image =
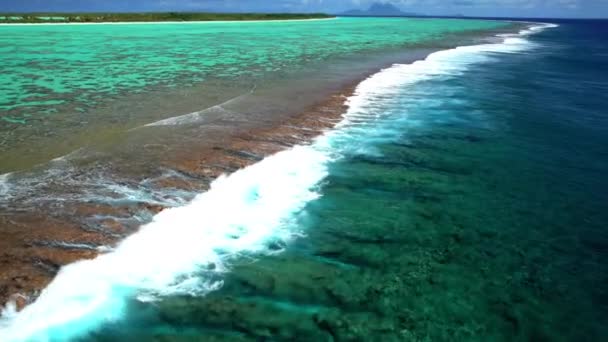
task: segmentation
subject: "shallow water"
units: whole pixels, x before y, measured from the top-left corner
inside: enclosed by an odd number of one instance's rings
[[[504,23],[474,21],[367,19],[338,19],[322,21],[219,23],[16,26],[0,26],[0,122],[0,156],[3,160],[0,172],[16,171],[50,160],[97,141],[111,140],[116,133],[164,118],[185,113],[179,110],[200,110],[249,92],[256,84],[260,87],[302,71],[317,63],[358,53],[400,48],[423,42],[428,43],[445,38],[449,33],[502,27]],[[157,113],[158,97],[174,103],[163,113]],[[191,87],[198,87],[192,92],[179,96],[180,92]],[[166,94],[177,93],[172,99]]]

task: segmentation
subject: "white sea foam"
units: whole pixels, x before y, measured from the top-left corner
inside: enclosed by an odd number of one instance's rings
[[[519,32],[519,34],[524,36],[541,32],[542,31],[551,28],[555,28],[559,26],[559,25],[551,23],[533,23],[535,24]]]
[[[11,173],[8,173],[0,175],[0,196],[4,197],[8,197],[9,195],[10,187],[9,178],[11,175]]]
[[[109,204],[147,204],[165,207],[173,207],[183,205],[194,195],[188,191],[176,189],[160,189],[154,185],[154,181],[169,177],[184,177],[174,172],[164,174],[159,177],[136,182],[118,179],[102,169],[94,169],[84,173],[78,166],[73,164],[72,160],[82,157],[93,158],[80,149],[67,155],[52,160],[31,170],[23,171],[0,175],[0,205],[34,208],[42,204],[65,202],[79,203],[86,202]],[[56,191],[57,188],[64,190],[59,195]]]
[[[87,152],[84,148],[79,148],[69,153],[55,158],[50,161],[50,163],[63,163],[68,162],[79,157]]]
[[[217,105],[207,108],[203,110],[187,114],[172,117],[147,124],[141,127],[165,126],[169,126],[191,124],[199,122],[205,119],[205,114],[211,113],[213,111],[219,111],[227,113],[231,112],[224,107],[239,100],[254,93],[257,86],[254,86],[249,92],[242,94]]]
[[[473,64],[492,60],[494,54],[519,52],[534,46],[522,37],[509,37],[502,43],[462,47],[433,53],[424,60],[406,65],[395,65],[376,74],[361,83],[348,101],[349,109],[335,129],[317,138],[312,145],[296,147],[276,154],[229,176],[222,177],[215,181],[208,192],[201,194],[185,206],[165,210],[110,252],[91,260],[78,262],[64,267],[34,303],[18,313],[9,304],[0,323],[0,340],[8,342],[17,341],[61,341],[84,334],[104,322],[121,319],[127,300],[135,297],[142,301],[154,300],[158,296],[180,293],[204,294],[221,287],[221,281],[212,281],[208,274],[228,271],[230,259],[250,254],[270,252],[269,243],[279,240],[287,241],[300,233],[295,220],[306,204],[320,196],[317,188],[326,176],[329,164],[345,150],[358,151],[365,148],[363,139],[352,137],[370,132],[360,127],[361,120],[366,121],[373,127],[373,123],[387,115],[382,106],[397,99],[404,89],[418,82],[437,77],[454,77],[465,72]]]

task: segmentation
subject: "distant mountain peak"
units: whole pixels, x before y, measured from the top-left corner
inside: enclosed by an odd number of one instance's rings
[[[389,13],[403,13],[398,7],[389,3],[385,3],[377,2],[371,5],[368,10],[369,12],[382,13],[380,12]]]
[[[375,2],[366,10],[351,10],[343,13],[343,15],[358,16],[397,16],[416,15],[412,13],[407,13],[402,11],[396,6],[392,4],[383,2]]]

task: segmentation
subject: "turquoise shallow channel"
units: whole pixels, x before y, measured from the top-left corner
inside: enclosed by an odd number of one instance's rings
[[[259,76],[268,72],[284,71],[302,67],[312,61],[324,60],[333,56],[433,40],[452,32],[493,28],[504,24],[481,21],[415,20],[374,19],[333,19],[324,21],[224,23],[148,24],[27,26],[1,26],[0,51],[0,62],[2,66],[0,96],[1,119],[6,122],[26,124],[30,118],[55,112],[62,103],[77,103],[84,108],[107,96],[116,95],[123,91],[140,91],[151,85],[181,86],[214,77],[237,79],[242,76]]]

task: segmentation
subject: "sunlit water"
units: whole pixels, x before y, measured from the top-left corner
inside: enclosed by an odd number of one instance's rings
[[[64,268],[38,301],[18,314],[8,312],[1,331],[10,340],[62,340],[81,337],[90,340],[188,340],[204,338],[217,341],[278,340],[573,340],[603,340],[606,336],[606,238],[605,227],[606,180],[600,176],[607,171],[605,97],[608,80],[596,71],[605,69],[604,23],[566,22],[536,34],[506,37],[504,43],[479,45],[438,52],[415,64],[393,66],[360,83],[341,124],[307,146],[301,146],[278,154],[214,183],[213,188],[183,207],[165,211],[109,254]]]

